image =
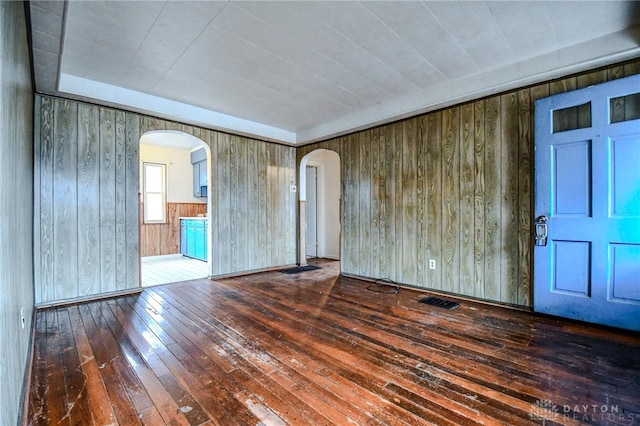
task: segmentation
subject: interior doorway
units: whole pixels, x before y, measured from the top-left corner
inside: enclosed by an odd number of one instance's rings
[[[318,253],[317,210],[317,188],[318,167],[306,165],[306,170],[306,250],[306,257],[318,257]]]
[[[207,189],[211,164],[210,150],[205,142],[191,135],[177,131],[153,131],[143,134],[140,140],[140,246],[141,286],[144,287],[194,279],[205,278],[211,274],[210,236],[208,218],[211,202]]]
[[[299,264],[307,265],[307,259],[314,257],[336,260],[340,259],[341,246],[340,235],[340,205],[341,201],[340,186],[340,158],[336,152],[324,149],[319,149],[307,154],[300,162],[300,202],[299,206],[300,218]]]

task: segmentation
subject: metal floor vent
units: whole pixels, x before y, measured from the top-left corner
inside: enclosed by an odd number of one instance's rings
[[[443,299],[436,297],[430,296],[419,300],[418,302],[430,305],[439,307],[450,310],[457,308],[459,305],[459,303]]]
[[[281,273],[288,274],[295,274],[314,270],[321,269],[321,267],[313,265],[307,265],[305,266],[297,267],[281,270],[280,271]]]

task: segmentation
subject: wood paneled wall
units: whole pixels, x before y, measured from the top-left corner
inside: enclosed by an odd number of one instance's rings
[[[304,155],[318,148],[331,149],[340,154],[342,171],[342,272],[373,278],[388,278],[401,283],[525,307],[532,306],[533,197],[534,191],[534,109],[536,100],[554,94],[584,87],[640,72],[640,61],[538,85],[434,112],[327,141],[298,148],[298,164]],[[436,270],[429,269],[429,259],[436,260]]]
[[[180,248],[181,228],[180,217],[197,217],[198,215],[207,213],[207,205],[202,203],[167,203],[167,223],[159,224],[145,224],[143,220],[144,208],[144,203],[140,204],[140,252],[142,257],[147,256],[174,254],[180,253]]]
[[[139,287],[140,228],[139,219],[139,139],[146,131],[163,130],[178,130],[200,138],[210,147],[212,159],[211,207],[209,211],[212,255],[211,276],[223,275],[293,264],[296,258],[295,252],[296,218],[295,193],[289,193],[289,184],[295,182],[295,148],[230,135],[120,110],[46,96],[36,96],[36,192],[35,247],[36,303],[44,303]]]
[[[139,117],[135,114],[78,102],[43,96],[36,96],[36,136],[35,140],[36,190],[36,214],[35,227],[36,249],[35,269],[36,273],[36,302],[42,303],[139,287],[139,239],[138,206],[139,170],[138,157],[139,133]]]
[[[289,193],[289,185],[296,182],[296,160],[317,147],[338,151],[342,166],[342,272],[376,278],[389,278],[402,283],[524,306],[531,306],[532,259],[533,135],[533,111],[535,99],[640,72],[637,62],[580,75],[480,100],[297,149],[113,109],[43,96],[36,96],[36,195],[35,246],[36,300],[41,303],[137,287],[139,283],[138,141],[143,132],[154,130],[180,130],[202,139],[211,149],[212,179],[210,218],[213,277],[292,264],[296,262],[296,193]],[[430,258],[436,260],[436,270],[427,269]]]
[[[21,416],[20,407],[23,386],[28,359],[34,298],[33,281],[33,236],[31,223],[33,219],[33,96],[24,3],[20,2],[0,2],[0,32],[2,39],[0,48],[0,345],[0,425],[16,425]],[[24,326],[21,319],[22,308],[25,321]]]
[[[209,228],[212,235],[209,246],[212,254],[211,276],[219,276],[294,264],[296,260],[296,194],[289,191],[290,184],[296,181],[295,148],[256,140],[144,116],[141,120],[141,132],[166,129],[183,131],[201,139],[209,146],[212,166],[210,191]]]

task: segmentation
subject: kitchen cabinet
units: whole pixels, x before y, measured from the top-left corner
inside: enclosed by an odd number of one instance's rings
[[[194,197],[207,197],[208,193],[208,173],[206,152],[204,148],[191,152],[191,161],[193,169],[193,193]]]
[[[208,220],[201,218],[181,218],[181,253],[185,256],[204,261],[207,262],[208,248]]]

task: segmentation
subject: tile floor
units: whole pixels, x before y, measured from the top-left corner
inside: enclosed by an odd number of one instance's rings
[[[189,258],[179,254],[168,255],[141,257],[141,266],[142,286],[144,287],[203,278],[208,277],[208,264],[205,262]]]

